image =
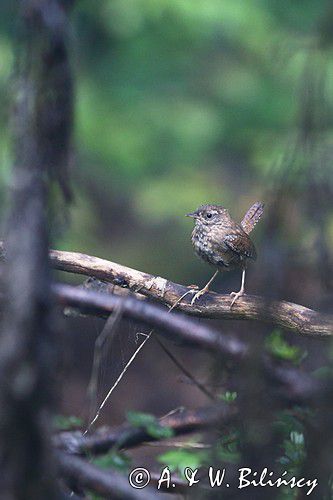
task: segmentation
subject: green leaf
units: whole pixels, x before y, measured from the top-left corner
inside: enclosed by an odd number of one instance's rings
[[[156,419],[156,417],[150,414],[132,411],[128,411],[127,414],[127,420],[132,426],[137,427],[145,427],[148,425],[155,423]]]
[[[131,460],[125,453],[121,452],[112,451],[112,452],[102,456],[94,458],[91,462],[98,466],[105,469],[109,468],[116,469],[122,472],[128,472],[130,468],[131,464]]]
[[[289,344],[283,337],[281,330],[274,330],[269,336],[266,340],[265,345],[267,350],[274,356],[280,359],[287,360],[292,362],[296,364],[300,364],[307,355],[307,352],[303,350],[297,346]]]
[[[170,438],[174,436],[174,430],[169,427],[163,426],[156,422],[156,423],[148,425],[146,428],[148,434],[153,437],[159,439],[165,438],[164,439]]]
[[[237,396],[237,392],[233,392],[227,391],[219,396],[222,400],[228,403],[230,403],[236,400]]]
[[[127,421],[134,427],[140,427],[146,430],[147,433],[152,437],[158,439],[165,439],[170,438],[174,436],[174,431],[169,427],[162,425],[156,417],[150,414],[143,413],[139,412],[129,411],[127,414]]]
[[[80,428],[82,427],[84,423],[82,419],[78,417],[74,416],[70,416],[56,415],[53,420],[54,427],[58,430],[70,430],[74,428]]]
[[[306,456],[305,449],[304,436],[302,432],[292,431],[290,433],[289,439],[285,440],[283,444],[284,450],[284,455],[277,461],[282,465],[287,466],[289,471],[297,472],[301,467],[303,463]]]
[[[303,421],[310,418],[312,416],[308,409],[303,408],[296,406],[292,408],[281,411],[277,413],[276,419],[273,423],[274,427],[281,433],[284,438],[289,438],[291,431],[303,432],[304,428]]]

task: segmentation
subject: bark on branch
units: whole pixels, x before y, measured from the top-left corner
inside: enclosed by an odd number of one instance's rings
[[[152,442],[161,440],[161,438],[154,438],[143,428],[138,428],[132,427],[128,423],[114,429],[104,428],[90,436],[82,436],[81,431],[73,432],[62,432],[55,437],[54,442],[57,447],[69,453],[79,455],[97,455],[106,453],[115,446],[119,449],[127,449],[135,447],[147,442]],[[215,425],[228,424],[237,414],[237,410],[235,406],[221,402],[215,405],[195,410],[185,410],[160,419],[159,421],[161,425],[172,429],[175,436],[184,435],[206,429]]]
[[[231,309],[229,295],[222,295],[211,292],[203,296],[194,306],[190,306],[191,294],[184,298],[177,308],[187,314],[210,318],[253,320],[268,322],[304,335],[319,336],[328,336],[333,335],[333,316],[315,311],[300,305],[284,301],[269,301],[262,297],[256,296],[246,296],[237,301]],[[144,273],[106,260],[80,253],[51,250],[50,257],[53,267],[63,271],[90,276],[118,285],[125,287],[135,292],[140,291],[141,294],[151,297],[160,302],[172,306],[185,293],[189,290],[187,287],[174,283],[163,278]]]
[[[177,309],[191,315],[214,319],[229,319],[252,320],[267,322],[298,333],[304,335],[318,337],[333,336],[333,315],[318,312],[294,303],[283,301],[272,301],[259,296],[247,295],[241,298],[230,308],[230,296],[209,292],[192,306],[190,303],[192,295],[188,295],[177,305]],[[54,250],[50,250],[50,259],[53,267],[58,270],[93,277],[150,297],[163,304],[172,306],[187,292],[189,288],[162,278],[117,264],[107,260],[81,253]],[[0,241],[0,251],[4,256],[4,244]]]
[[[67,285],[58,284],[53,286],[53,290],[59,303],[64,306],[75,307],[84,312],[100,315],[109,315],[113,310],[121,308],[123,316],[133,319],[151,327],[156,328],[158,333],[166,333],[169,340],[181,340],[208,350],[236,363],[241,363],[251,355],[249,345],[241,340],[224,334],[205,325],[199,324],[193,320],[179,313],[170,314],[159,306],[142,301],[130,296],[125,297],[93,291]],[[294,402],[307,400],[315,396],[319,388],[319,382],[307,374],[301,372],[295,368],[286,364],[277,363],[270,357],[264,356],[262,360],[265,373],[277,384],[282,397]]]

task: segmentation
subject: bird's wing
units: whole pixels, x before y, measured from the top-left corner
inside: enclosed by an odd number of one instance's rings
[[[241,231],[235,231],[229,234],[225,235],[224,241],[228,248],[234,252],[241,257],[249,258],[255,260],[257,256],[255,248],[251,240],[248,236],[244,231],[240,230]]]
[[[249,234],[253,229],[261,217],[263,213],[264,208],[264,204],[261,202],[256,202],[250,207],[244,216],[241,222],[241,225],[245,233]]]

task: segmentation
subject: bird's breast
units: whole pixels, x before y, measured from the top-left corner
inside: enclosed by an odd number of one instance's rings
[[[204,227],[194,227],[192,234],[192,243],[194,247],[196,254],[205,261],[215,266],[224,268],[228,267],[228,263],[225,259],[224,250],[222,246],[216,242],[211,230]]]

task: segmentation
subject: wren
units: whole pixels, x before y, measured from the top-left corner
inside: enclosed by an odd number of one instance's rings
[[[192,306],[196,300],[209,290],[209,286],[215,278],[219,271],[228,271],[236,269],[242,269],[241,289],[237,292],[233,292],[230,294],[232,298],[231,307],[239,297],[245,294],[245,278],[246,268],[248,260],[255,260],[257,256],[254,245],[249,236],[250,233],[262,215],[263,213],[264,204],[260,202],[256,202],[249,209],[240,223],[235,222],[231,217],[227,209],[218,205],[203,205],[193,212],[186,215],[195,219],[195,225],[192,234],[192,241],[196,254],[205,261],[217,269],[212,277],[205,286],[194,294],[191,303]]]

